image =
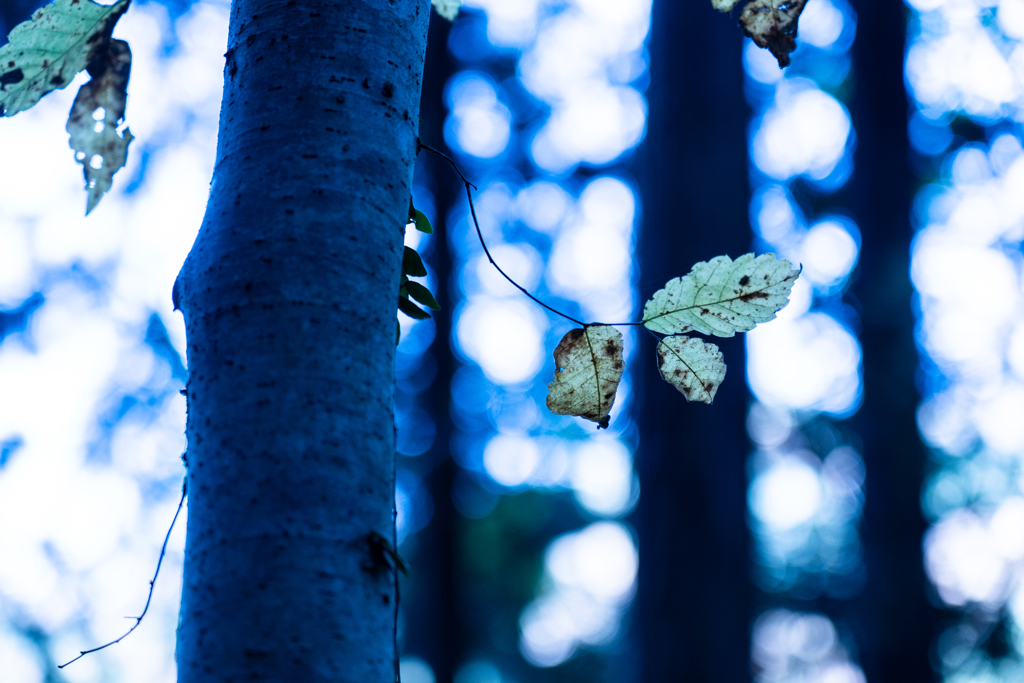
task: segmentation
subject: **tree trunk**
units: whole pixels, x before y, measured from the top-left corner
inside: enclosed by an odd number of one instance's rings
[[[749,633],[752,605],[749,533],[746,524],[746,459],[750,451],[744,423],[748,398],[745,382],[743,336],[712,340],[724,352],[729,372],[712,406],[686,402],[680,393],[657,377],[653,362],[655,344],[650,335],[642,334],[637,386],[640,442],[636,459],[642,490],[636,517],[640,557],[636,614],[644,683],[749,683]],[[647,142],[638,169],[643,197],[644,221],[641,237],[642,297],[648,296],[670,278],[685,274],[693,264],[725,253],[734,258],[750,250],[751,235],[747,215],[749,196],[745,132],[749,113],[743,97],[742,34],[728,16],[677,0],[655,0],[652,20],[650,110]]]
[[[235,0],[232,6],[216,167],[204,224],[174,287],[175,305],[184,313],[188,340],[188,473],[189,515],[178,648],[178,681],[381,682],[395,680],[395,577],[389,563],[394,541],[393,368],[396,308],[404,228],[407,218],[429,7],[426,0],[362,0],[340,3],[317,0]]]
[[[909,104],[904,84],[903,61],[906,30],[906,8],[884,0],[859,0],[853,3],[858,15],[858,38],[852,48],[858,83],[851,101],[851,112],[858,135],[854,174],[846,194],[847,204],[855,209],[863,240],[858,281],[852,290],[864,312],[860,337],[863,351],[864,406],[852,420],[862,436],[866,478],[862,533],[867,579],[858,607],[862,665],[868,680],[879,683],[929,683],[939,679],[930,662],[932,644],[944,616],[928,599],[921,540],[927,526],[919,501],[928,457],[917,431],[916,410],[919,399],[915,379],[919,361],[914,338],[914,321],[911,311],[913,290],[910,278],[911,204],[916,181],[908,164],[907,120]]]

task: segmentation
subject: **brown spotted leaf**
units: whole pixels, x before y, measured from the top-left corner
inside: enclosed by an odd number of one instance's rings
[[[698,401],[711,404],[717,391],[725,376],[726,370],[723,355],[717,346],[698,339],[684,336],[671,336],[662,340],[657,347],[659,368],[663,378],[678,389],[688,401]]]
[[[0,114],[11,116],[28,109],[50,92],[67,86],[76,74],[95,61],[103,59],[115,24],[128,8],[129,0],[120,0],[112,5],[101,5],[91,0],[56,0],[35,12],[30,20],[15,26],[9,34],[9,42],[0,49]]]
[[[801,271],[792,269],[791,263],[770,253],[756,257],[751,252],[733,261],[727,256],[721,256],[695,265],[688,275],[671,280],[646,303],[643,318],[645,326],[652,331],[668,335],[682,334],[691,331],[723,337],[731,337],[737,332],[750,331],[757,324],[774,319],[775,313],[787,304],[790,291]]]
[[[769,49],[778,62],[780,68],[788,66],[791,60],[789,55],[796,49],[796,37],[799,17],[805,7],[807,0],[749,0],[740,13],[739,22],[745,33],[760,47]]]
[[[86,215],[91,212],[111,186],[113,175],[126,163],[128,146],[133,137],[128,128],[118,133],[118,126],[123,122],[127,96],[126,90],[131,68],[131,53],[127,43],[120,40],[111,40],[104,59],[95,61],[88,66],[92,79],[81,87],[72,106],[66,129],[70,136],[70,146],[76,151],[76,158],[83,166],[88,195]],[[98,119],[93,115],[102,112],[102,116]]]
[[[730,12],[733,8],[740,0],[712,0],[712,4],[714,8],[722,12]]]
[[[450,21],[454,21],[458,14],[463,4],[462,0],[431,0],[432,5],[439,15]]]
[[[597,423],[599,428],[608,428],[609,414],[615,399],[615,394],[624,370],[622,334],[614,328],[606,325],[593,325],[582,329],[573,329],[564,336],[554,352],[556,368],[554,380],[548,386],[547,406],[554,414],[578,416]]]

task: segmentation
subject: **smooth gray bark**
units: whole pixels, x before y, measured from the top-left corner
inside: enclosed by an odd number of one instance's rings
[[[177,653],[180,683],[255,680],[287,683],[392,682],[395,678],[395,578],[375,533],[394,544],[393,366],[396,308],[404,227],[408,213],[429,5],[427,0],[234,0],[232,8],[216,167],[206,217],[174,288],[175,303],[184,313],[188,338],[188,520],[182,610]]]

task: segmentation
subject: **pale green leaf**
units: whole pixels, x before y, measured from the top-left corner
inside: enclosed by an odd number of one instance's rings
[[[722,12],[730,12],[733,8],[740,0],[712,0],[712,4],[714,8]]]
[[[612,327],[603,325],[593,325],[582,329],[573,329],[564,336],[554,352],[556,368],[554,380],[548,386],[547,406],[554,414],[578,416],[597,423],[599,428],[607,428],[609,423],[609,413],[614,403],[616,391],[624,370],[622,334]]]
[[[786,305],[793,283],[801,272],[793,269],[789,261],[776,258],[774,254],[765,254],[755,258],[754,254],[746,254],[733,261],[727,256],[721,256],[695,265],[689,274],[669,281],[664,288],[655,293],[645,306],[643,319],[646,327],[655,332],[671,335],[692,331],[723,337],[731,337],[737,332],[744,332],[754,328],[756,324],[774,319],[775,313]]]
[[[76,158],[83,166],[88,196],[86,215],[93,210],[105,192],[110,189],[113,175],[126,163],[128,145],[134,137],[126,127],[120,134],[117,127],[123,122],[126,105],[126,91],[131,65],[131,53],[127,43],[120,40],[111,40],[104,60],[90,65],[91,80],[81,87],[73,104],[66,128],[70,136],[70,146],[76,151]],[[102,108],[103,117],[97,121],[93,114]]]
[[[688,401],[698,401],[711,404],[718,389],[726,374],[726,366],[721,352],[715,344],[706,343],[699,339],[682,336],[671,336],[662,340],[657,347],[659,368],[663,378],[678,389]]]
[[[128,8],[129,0],[120,0],[113,5],[105,6],[89,0],[57,0],[36,11],[31,20],[18,25],[10,32],[8,44],[0,48],[0,113],[8,117],[30,108],[47,93],[67,86],[77,74],[95,60],[103,57],[115,24]]]
[[[439,15],[450,21],[454,21],[458,14],[463,4],[462,0],[431,0],[431,3]]]

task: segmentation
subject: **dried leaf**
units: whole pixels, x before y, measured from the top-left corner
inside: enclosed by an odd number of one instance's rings
[[[778,61],[780,68],[790,65],[790,55],[796,48],[796,38],[799,18],[808,0],[750,0],[740,13],[739,22],[745,33],[760,47],[769,49]]]
[[[671,336],[662,340],[657,347],[660,371],[664,379],[678,389],[688,401],[698,401],[711,404],[717,391],[725,376],[726,370],[723,355],[717,346],[698,339],[684,336]]]
[[[76,151],[76,158],[83,166],[88,195],[86,215],[91,212],[111,186],[113,175],[126,164],[128,145],[134,137],[126,127],[121,134],[117,129],[124,119],[127,95],[126,90],[131,68],[131,53],[127,42],[111,39],[105,59],[95,61],[88,66],[92,79],[81,87],[72,106],[66,129],[70,136],[70,146]],[[93,114],[102,108],[103,118],[97,121]],[[94,167],[94,159],[99,167]]]
[[[36,11],[31,20],[18,25],[10,32],[8,44],[0,48],[0,114],[11,116],[28,109],[50,92],[67,86],[77,73],[96,61],[103,59],[115,24],[128,8],[129,0],[121,0],[110,6],[101,5],[90,0],[57,0]]]
[[[431,3],[439,15],[450,21],[454,21],[458,14],[463,4],[462,0],[431,0]]]
[[[547,406],[554,414],[578,416],[597,423],[599,428],[608,428],[609,414],[615,399],[615,394],[624,370],[622,334],[612,327],[604,325],[593,325],[582,329],[573,329],[564,336],[554,352],[556,367],[554,380],[548,386]]]
[[[645,304],[643,321],[645,326],[652,331],[668,335],[681,334],[692,330],[721,337],[731,337],[737,332],[744,332],[754,328],[756,324],[774,319],[775,313],[787,304],[790,291],[801,271],[793,270],[789,261],[776,258],[773,253],[756,257],[750,252],[733,261],[726,255],[696,264],[685,277],[672,279]]]
[[[733,8],[740,0],[712,0],[712,4],[714,8],[722,12],[730,12]]]

